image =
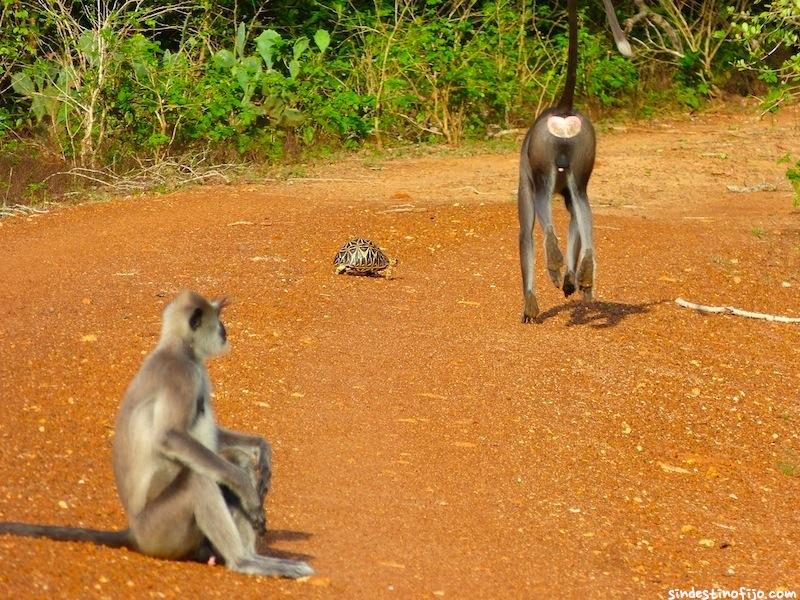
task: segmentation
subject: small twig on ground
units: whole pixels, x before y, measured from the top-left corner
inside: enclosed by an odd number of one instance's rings
[[[479,190],[473,186],[462,186],[455,189],[459,190],[463,190],[462,189],[470,191],[477,195],[490,195],[494,192],[484,192]]]
[[[396,213],[421,212],[426,212],[426,209],[422,207],[415,207],[412,205],[402,205],[378,211],[377,210],[377,214]]]
[[[206,153],[196,154],[156,160],[152,162],[139,160],[137,167],[123,173],[116,173],[111,168],[97,169],[77,167],[64,171],[51,174],[44,181],[57,176],[77,177],[88,181],[100,187],[104,187],[117,194],[141,192],[158,187],[177,188],[194,182],[218,179],[230,184],[231,179],[227,174],[239,172],[242,166],[233,164],[206,164]]]
[[[800,323],[800,318],[747,311],[729,306],[712,306],[693,303],[680,298],[676,298],[675,303],[682,307],[696,310],[704,313],[717,314],[723,314],[727,313],[744,317],[764,320],[772,322],[791,323]]]
[[[308,183],[331,182],[361,182],[374,180],[375,178],[371,177],[357,178],[334,178],[312,177],[291,177],[286,179],[286,183]]]
[[[514,135],[514,136],[519,135],[526,133],[527,129],[517,128],[513,128],[509,129],[501,129],[488,131],[486,135],[486,139],[494,139]]]
[[[5,217],[17,215],[45,214],[50,211],[46,209],[36,208],[29,206],[17,204],[12,206],[6,205],[0,206],[0,217]]]
[[[771,192],[778,190],[778,186],[771,183],[764,182],[746,186],[728,185],[726,187],[729,192],[736,193],[749,193],[766,191]]]

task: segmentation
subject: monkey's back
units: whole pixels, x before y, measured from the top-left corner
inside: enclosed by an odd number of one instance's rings
[[[181,465],[164,457],[160,451],[160,444],[170,428],[186,429],[188,424],[181,413],[186,414],[184,407],[173,405],[177,403],[192,403],[202,386],[202,374],[195,363],[165,349],[158,348],[146,358],[139,371],[129,385],[117,416],[113,449],[113,467],[118,493],[129,518],[137,514],[144,506],[146,501],[158,495],[180,473]]]

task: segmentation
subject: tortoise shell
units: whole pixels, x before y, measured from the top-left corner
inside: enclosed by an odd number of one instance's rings
[[[333,263],[337,274],[343,274],[373,276],[378,275],[387,270],[393,263],[373,241],[363,238],[355,238],[344,244],[335,256]]]

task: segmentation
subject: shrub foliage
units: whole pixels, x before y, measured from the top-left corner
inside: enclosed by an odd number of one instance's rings
[[[34,137],[66,159],[82,166],[113,165],[131,156],[153,159],[199,147],[223,154],[271,158],[302,146],[356,146],[368,139],[380,144],[399,140],[456,143],[466,138],[483,137],[488,129],[526,126],[534,114],[558,95],[562,84],[566,50],[565,2],[518,0],[389,0],[300,3],[287,1],[191,0],[168,4],[147,0],[0,0],[0,137]],[[663,69],[681,101],[695,107],[729,81],[732,65],[758,71],[754,80],[772,89],[772,100],[797,94],[798,0],[775,0],[770,4],[698,0],[633,0],[616,6],[639,55],[633,62],[615,53],[599,3],[587,3],[580,15],[579,97],[594,110],[625,106],[635,97],[647,97],[653,68]]]

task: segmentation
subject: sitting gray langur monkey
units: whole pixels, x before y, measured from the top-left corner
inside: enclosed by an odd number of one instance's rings
[[[265,439],[223,429],[216,424],[210,400],[211,387],[205,361],[228,350],[227,332],[219,317],[226,300],[208,301],[194,292],[184,291],[165,307],[160,340],[129,385],[117,417],[113,447],[113,468],[118,491],[128,519],[129,529],[114,531],[17,523],[0,523],[0,533],[73,541],[83,541],[114,547],[125,547],[156,558],[202,560],[219,555],[228,569],[243,573],[294,578],[311,575],[315,571],[304,562],[259,556],[255,548],[256,536],[266,531],[263,502],[269,489],[271,474],[271,450]]]
[[[534,219],[539,218],[544,237],[545,260],[551,281],[568,297],[578,288],[582,291],[584,302],[592,301],[596,265],[592,237],[592,218],[587,191],[588,182],[594,166],[596,142],[593,126],[586,116],[573,108],[573,102],[577,63],[577,27],[576,0],[568,0],[569,40],[566,83],[559,104],[542,112],[528,131],[521,148],[518,205],[520,227],[519,242],[524,300],[522,323],[532,322],[539,314],[534,273],[535,253],[533,241]],[[555,190],[563,195],[570,217],[567,244],[566,273],[562,276],[564,261],[552,221],[551,199]],[[610,0],[602,0],[619,51],[626,56],[632,56],[631,48],[620,28]]]

